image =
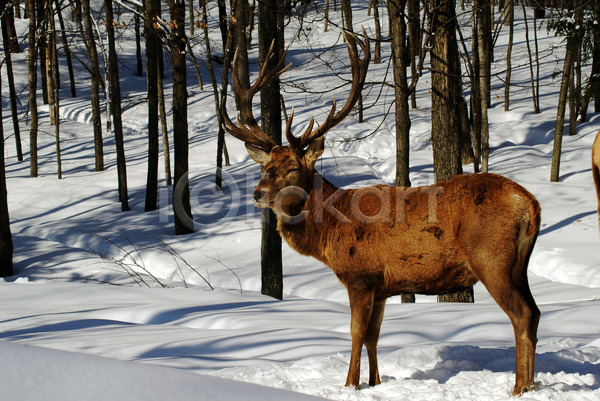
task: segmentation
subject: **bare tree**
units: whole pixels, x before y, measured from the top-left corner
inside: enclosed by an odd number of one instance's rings
[[[159,82],[158,73],[161,41],[157,31],[154,26],[157,22],[158,9],[160,6],[160,1],[156,0],[145,0],[144,34],[146,46],[146,65],[147,87],[148,121],[148,154],[145,211],[151,211],[156,210],[157,206],[158,182],[159,146],[159,129],[158,124],[159,110],[158,87]]]
[[[37,13],[36,0],[26,0],[27,12],[30,20],[29,27],[29,40],[28,63],[28,87],[29,85],[28,99],[30,118],[30,177],[38,177],[38,145],[37,147],[39,125],[37,103],[37,84],[38,80],[37,71],[37,34],[38,18]]]
[[[514,39],[514,0],[508,0],[504,2],[505,26],[508,26],[509,32],[507,49],[506,58],[506,67],[504,95],[504,111],[510,111],[510,92],[512,68],[511,59],[512,55],[512,51]]]
[[[122,122],[121,99],[121,95],[117,57],[115,39],[115,29],[117,22],[114,17],[113,11],[112,0],[104,0],[104,7],[106,18],[106,24],[108,40],[110,87],[110,109],[113,123],[112,127],[114,131],[117,158],[118,191],[122,211],[129,211],[127,181],[126,164]]]
[[[479,84],[479,100],[481,104],[480,113],[481,151],[481,171],[485,173],[488,172],[489,153],[489,138],[488,107],[490,102],[491,48],[491,31],[490,0],[474,0],[473,7],[477,10],[476,19],[478,48]]]
[[[456,35],[456,27],[455,2],[451,0],[431,0],[433,43],[431,54],[432,82],[432,140],[434,163],[434,173],[436,182],[448,180],[462,173],[461,146],[462,112],[461,108],[464,103],[462,91],[458,46]],[[471,289],[437,297],[440,302],[473,302],[473,290]]]
[[[14,17],[12,13],[12,8],[8,6],[4,10],[0,9],[0,13],[2,16],[2,34],[5,58],[4,63],[6,65],[8,85],[9,85],[9,92],[13,130],[15,138],[17,158],[19,161],[23,161],[23,156],[18,118],[17,99],[17,95],[15,85],[11,52],[14,52],[14,45],[11,45],[11,17],[12,19],[12,25],[14,25]],[[16,47],[20,50],[17,43]]]
[[[8,206],[8,193],[6,183],[4,146],[4,135],[3,124],[0,124],[0,139],[2,140],[0,144],[0,277],[5,277],[13,275],[13,244],[10,226],[10,222]],[[2,121],[2,109],[0,106],[0,121]],[[0,77],[0,86],[2,82],[1,75]]]
[[[187,85],[186,62],[186,46],[187,40],[185,32],[185,3],[181,0],[170,0],[169,5],[172,24],[170,39],[173,77],[173,125],[174,147],[174,188],[173,203],[175,210],[175,235],[188,234],[194,231],[190,201],[188,173],[189,169],[189,138],[187,116]]]
[[[283,279],[281,238],[277,230],[277,220],[271,209],[262,209],[261,269],[262,285],[261,293],[279,299],[283,299]],[[278,13],[282,11],[281,0],[263,0],[258,5],[259,60],[262,64],[267,63],[275,65],[283,53],[283,40],[282,33],[278,28]],[[260,90],[262,128],[275,143],[281,144],[282,129],[281,125],[282,121],[280,101],[280,85],[279,78],[274,78]],[[274,46],[274,57],[270,60],[266,58],[270,45]]]
[[[100,101],[100,88],[103,83],[100,71],[99,61],[94,32],[92,25],[92,18],[91,13],[90,0],[81,0],[82,7],[85,44],[90,62],[91,81],[90,91],[92,114],[92,123],[94,131],[95,163],[95,171],[104,171],[104,147],[103,142],[101,110]]]
[[[395,186],[411,187],[409,175],[409,141],[411,124],[408,101],[410,95],[406,73],[409,54],[407,46],[407,25],[405,15],[407,0],[388,0],[387,3],[392,44],[393,74],[394,78],[395,100],[395,122],[396,144],[396,171]],[[415,296],[412,294],[401,294],[402,302],[415,302]]]

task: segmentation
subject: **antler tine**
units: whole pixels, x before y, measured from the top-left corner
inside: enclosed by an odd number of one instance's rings
[[[354,33],[347,31],[342,31],[347,45],[352,73],[352,85],[348,99],[340,111],[336,115],[336,102],[334,97],[331,110],[323,124],[313,131],[306,130],[298,140],[293,142],[296,144],[295,149],[300,150],[304,149],[313,140],[323,135],[330,129],[343,120],[350,112],[359,98],[364,85],[370,59],[370,44],[369,39],[364,28],[362,30],[365,41],[361,41]],[[361,48],[364,55],[362,59],[358,56],[356,44],[358,44]],[[309,128],[312,129],[312,123]]]
[[[291,148],[295,150],[302,150],[303,148],[301,138],[307,134],[307,133],[311,132],[314,125],[314,118],[312,115],[309,124],[302,136],[298,137],[294,136],[291,130],[292,122],[294,114],[294,108],[292,108],[290,115],[286,124],[286,136],[288,141]]]
[[[229,134],[246,143],[248,143],[265,150],[270,151],[277,144],[265,133],[260,128],[256,129],[247,129],[240,120],[239,115],[236,117],[237,125],[231,121],[226,110],[226,93],[222,103],[223,118],[224,122],[222,126]]]
[[[269,151],[277,145],[259,126],[253,115],[252,108],[252,100],[254,95],[271,79],[284,73],[292,65],[283,66],[285,61],[286,51],[282,56],[274,68],[268,70],[268,65],[273,56],[274,46],[273,41],[264,62],[260,70],[259,75],[254,84],[248,89],[242,88],[237,71],[237,65],[238,51],[235,52],[233,61],[232,74],[233,88],[235,93],[238,94],[240,101],[241,115],[247,125],[246,127],[238,115],[237,118],[237,125],[232,122],[227,113],[226,106],[226,94],[224,97],[222,104],[224,122],[223,126],[225,130],[235,137],[245,142]]]

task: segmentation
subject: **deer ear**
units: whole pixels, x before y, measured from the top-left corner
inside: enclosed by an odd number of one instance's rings
[[[264,166],[270,159],[271,158],[270,153],[261,148],[255,146],[245,142],[245,146],[249,154],[254,161],[262,166]]]
[[[304,156],[307,166],[311,169],[313,168],[315,163],[324,151],[325,137],[321,136],[311,141],[306,151]]]

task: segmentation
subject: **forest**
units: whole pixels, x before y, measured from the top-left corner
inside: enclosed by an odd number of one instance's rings
[[[561,38],[566,52],[563,63],[553,73],[560,81],[550,181],[559,181],[563,127],[568,120],[568,135],[575,135],[578,123],[586,121],[590,102],[598,112],[598,74],[600,70],[599,27],[599,4],[591,0],[514,2],[482,0],[467,2],[405,0],[384,2],[248,1],[185,2],[135,1],[38,1],[6,2],[2,5],[3,65],[12,130],[3,136],[14,138],[17,160],[29,163],[30,177],[38,177],[38,152],[39,120],[38,103],[47,106],[56,141],[55,153],[58,179],[62,177],[60,105],[69,98],[88,98],[94,132],[94,170],[105,170],[104,138],[109,135],[115,139],[118,193],[122,211],[129,210],[126,159],[122,118],[123,108],[146,103],[148,111],[147,181],[145,191],[145,212],[157,210],[160,147],[166,185],[176,188],[188,171],[189,139],[187,105],[190,90],[199,90],[213,96],[216,117],[215,185],[220,188],[222,167],[229,164],[221,106],[228,93],[233,53],[238,54],[235,71],[243,87],[250,87],[251,58],[258,49],[258,63],[262,65],[272,40],[279,58],[296,38],[310,37],[313,23],[322,23],[324,31],[362,31],[353,21],[354,14],[366,12],[370,19],[368,29],[362,32],[374,43],[372,63],[385,65],[385,75],[371,78],[364,88],[355,111],[361,124],[364,108],[376,107],[382,91],[394,90],[394,100],[384,115],[387,125],[394,119],[396,143],[396,185],[409,187],[411,110],[418,110],[417,91],[426,84],[431,95],[431,136],[435,181],[443,181],[463,172],[463,165],[473,164],[474,172],[488,172],[490,148],[488,110],[492,105],[491,91],[502,84],[504,110],[511,110],[511,92],[527,86],[534,113],[540,113],[540,86],[547,77],[540,76],[540,64],[549,57],[557,57],[555,49],[540,49],[537,36],[539,25]],[[285,91],[315,93],[302,82],[291,82],[282,92],[277,81],[260,90],[263,129],[281,144],[281,123],[287,116]],[[193,220],[187,184],[181,185],[181,213],[175,213],[175,232],[180,235],[194,231]],[[281,271],[280,254],[277,235],[272,228],[264,237],[266,270]],[[7,206],[3,201],[3,250],[2,276],[11,275],[11,250]],[[515,12],[524,17],[526,53],[513,58]],[[308,50],[338,78],[340,88],[350,79],[327,59],[327,49],[316,51],[307,39]],[[123,93],[120,84],[131,76],[146,77],[146,93]],[[529,68],[529,82],[510,79],[514,69]],[[28,79],[24,88],[15,83],[15,70],[24,72],[25,62]],[[496,44],[501,32],[507,32],[508,43]],[[15,21],[27,23],[27,28],[18,32]],[[534,7],[533,19],[527,19],[526,7]],[[281,289],[275,289],[275,297],[281,297]],[[424,84],[424,73],[432,75]]]

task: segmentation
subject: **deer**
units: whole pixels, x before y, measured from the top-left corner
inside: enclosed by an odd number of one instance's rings
[[[285,53],[273,68],[267,68],[268,60],[276,61],[270,50],[254,84],[244,89],[233,73],[233,89],[241,100],[240,114],[245,118],[234,123],[227,114],[225,99],[222,105],[224,127],[227,132],[243,142],[251,158],[262,167],[263,175],[252,195],[256,207],[272,209],[277,219],[277,231],[290,247],[301,254],[311,256],[329,267],[346,288],[349,296],[351,349],[346,385],[359,389],[361,355],[364,344],[367,350],[370,387],[381,383],[377,360],[377,346],[387,298],[399,294],[447,294],[466,288],[480,281],[512,322],[516,344],[516,377],[513,396],[534,389],[534,362],[540,313],[528,284],[527,267],[540,227],[540,205],[532,194],[515,182],[496,174],[460,175],[450,180],[429,186],[408,188],[380,185],[349,189],[338,188],[316,171],[315,164],[324,151],[325,133],[346,118],[354,106],[364,85],[370,57],[369,39],[363,29],[364,42],[355,34],[343,31],[352,73],[351,87],[345,105],[337,112],[335,97],[325,121],[315,128],[312,116],[303,134],[297,136],[292,133],[293,108],[286,124],[287,145],[278,145],[258,124],[252,113],[252,98],[268,80],[278,77],[291,66],[285,66]]]
[[[595,185],[598,202],[598,216],[599,230],[600,228],[600,130],[596,136],[596,137],[592,146],[592,173]]]

